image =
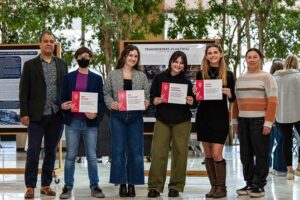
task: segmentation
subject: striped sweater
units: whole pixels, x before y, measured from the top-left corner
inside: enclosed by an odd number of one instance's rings
[[[256,73],[247,73],[239,77],[236,83],[235,89],[236,93],[236,100],[232,107],[232,124],[237,124],[237,118],[240,117],[250,118],[255,117],[264,117],[265,121],[264,126],[271,128],[275,118],[277,106],[277,93],[278,91],[276,82],[270,74],[261,70],[260,72]]]

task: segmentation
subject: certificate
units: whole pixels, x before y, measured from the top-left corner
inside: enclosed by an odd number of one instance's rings
[[[72,92],[72,107],[71,112],[77,112],[86,113],[84,112],[97,113],[98,111],[98,93],[84,92]]]
[[[217,79],[215,80],[196,80],[196,100],[221,100],[222,98],[222,81],[221,79]]]
[[[163,82],[162,85],[161,92],[161,96],[163,100],[163,102],[167,103],[180,104],[186,104],[186,99],[187,95],[188,85],[186,84],[180,84]]]
[[[124,111],[141,110],[145,110],[145,103],[144,105],[145,99],[145,95],[144,90],[120,90],[119,92],[118,90],[118,95],[119,111]]]

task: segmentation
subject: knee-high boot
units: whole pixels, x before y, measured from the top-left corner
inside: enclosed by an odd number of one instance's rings
[[[216,174],[215,169],[214,162],[213,158],[205,158],[205,165],[208,175],[209,180],[211,185],[211,188],[209,192],[204,195],[209,198],[212,197],[216,190]]]
[[[213,195],[213,198],[221,198],[227,196],[226,183],[226,162],[224,158],[222,161],[218,161],[214,162],[214,164],[216,172],[216,190]]]

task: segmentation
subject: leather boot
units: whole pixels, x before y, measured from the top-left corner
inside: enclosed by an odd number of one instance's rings
[[[127,195],[129,197],[135,197],[136,195],[135,190],[135,186],[131,184],[128,184],[128,188]]]
[[[26,199],[33,199],[34,197],[34,188],[30,187],[27,187],[24,197]]]
[[[127,189],[126,184],[121,184],[119,188],[119,196],[122,197],[127,197]]]
[[[213,196],[214,192],[216,191],[216,175],[214,162],[213,158],[205,158],[205,161],[204,161],[206,169],[211,186],[211,188],[209,192],[204,195],[208,198],[214,197]]]
[[[213,198],[220,198],[225,197],[227,196],[226,183],[226,162],[224,158],[222,161],[218,161],[214,162],[216,173],[216,186],[217,186],[216,190],[213,195]]]

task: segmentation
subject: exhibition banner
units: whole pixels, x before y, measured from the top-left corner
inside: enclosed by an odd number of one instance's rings
[[[133,45],[137,46],[140,52],[140,67],[142,71],[146,74],[149,83],[149,87],[151,87],[151,84],[156,75],[168,69],[169,64],[169,60],[172,54],[176,51],[181,51],[185,53],[187,57],[187,62],[188,66],[185,75],[187,78],[191,80],[192,84],[195,84],[196,76],[197,72],[200,70],[201,62],[205,54],[205,50],[207,45],[213,43],[217,43],[220,41],[216,39],[194,39],[192,40],[169,40],[153,41],[133,40],[121,41],[120,48],[120,52],[126,45]],[[154,115],[156,109],[154,105],[150,105],[144,113],[144,121],[155,121]],[[192,109],[193,117],[195,116],[196,109]],[[180,101],[183,103],[183,100]]]
[[[25,62],[38,56],[40,52],[39,44],[0,44],[0,129],[23,129],[26,127],[20,124],[20,113],[19,90],[19,84],[23,68]],[[55,50],[54,54],[59,57],[60,55],[60,44],[55,44]]]

